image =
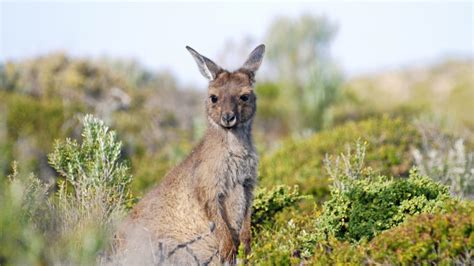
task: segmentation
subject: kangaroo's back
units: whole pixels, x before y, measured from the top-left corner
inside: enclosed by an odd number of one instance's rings
[[[242,241],[246,253],[250,252],[250,220],[253,191],[256,181],[258,158],[252,140],[251,131],[252,123],[256,110],[256,97],[253,90],[254,76],[261,63],[265,47],[261,44],[252,52],[242,68],[233,72],[226,71],[210,60],[187,46],[198,65],[200,72],[210,80],[206,105],[208,128],[204,137],[185,160],[167,174],[160,184],[143,197],[120,227],[117,234],[118,258],[123,263],[141,263],[200,264],[235,263],[236,252]]]

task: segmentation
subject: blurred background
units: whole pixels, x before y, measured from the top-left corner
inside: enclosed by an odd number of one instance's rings
[[[10,163],[15,159],[24,173],[34,172],[45,181],[57,175],[48,164],[47,156],[55,139],[79,138],[81,119],[86,113],[94,113],[115,130],[124,144],[123,157],[128,160],[134,176],[133,191],[139,196],[162,177],[168,169],[183,159],[205,131],[204,103],[207,83],[184,47],[189,45],[227,69],[237,68],[256,45],[265,43],[267,50],[262,68],[257,77],[258,110],[254,133],[259,152],[264,155],[272,154],[285,142],[309,138],[313,133],[326,132],[348,122],[382,117],[386,119],[404,118],[431,133],[433,128],[472,141],[474,126],[474,27],[472,2],[367,2],[263,3],[104,2],[49,2],[1,1],[0,6],[0,171],[4,176],[10,172]],[[391,170],[396,174],[406,173],[409,167],[401,165],[402,170]]]
[[[238,68],[257,45],[263,43],[267,46],[263,64],[256,77],[257,111],[253,132],[260,158],[258,182],[252,207],[252,254],[246,258],[240,251],[239,260],[249,259],[250,265],[377,265],[381,264],[424,265],[474,265],[474,200],[474,1],[366,2],[228,2],[4,1],[0,1],[0,265],[113,265],[104,252],[111,251],[116,226],[139,199],[173,167],[185,158],[207,129],[204,108],[207,84],[185,46],[190,46],[228,70]],[[123,144],[116,144],[99,121],[85,114],[92,114],[104,122]]]

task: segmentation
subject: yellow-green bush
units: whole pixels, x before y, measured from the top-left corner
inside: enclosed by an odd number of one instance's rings
[[[51,100],[39,101],[35,98],[16,94],[0,93],[0,97],[5,101],[1,105],[5,105],[7,121],[8,135],[10,141],[15,141],[22,137],[34,134],[38,140],[37,145],[42,148],[50,147],[54,139],[65,135],[61,128],[65,120],[65,111],[62,102],[58,100]]]
[[[252,209],[252,225],[255,229],[259,229],[261,227],[273,222],[276,214],[280,212],[284,209],[295,205],[300,200],[309,197],[300,195],[298,187],[277,186],[269,190],[265,188],[258,188],[255,193]]]
[[[413,163],[410,153],[410,147],[419,145],[419,135],[414,127],[408,122],[402,119],[393,119],[386,117],[379,119],[370,119],[359,122],[350,122],[330,130],[323,131],[303,140],[291,140],[284,143],[281,149],[277,150],[274,154],[268,155],[262,158],[259,173],[262,185],[269,186],[276,184],[299,185],[304,193],[310,193],[321,199],[328,194],[328,186],[330,182],[324,170],[323,163],[326,154],[337,154],[343,152],[347,145],[353,144],[355,140],[360,139],[370,143],[367,148],[365,161],[367,166],[380,170],[380,174],[399,176],[407,176],[409,170]]]
[[[303,261],[307,257],[311,256],[315,244],[312,240],[314,239],[312,232],[314,231],[314,218],[319,216],[318,210],[302,213],[296,208],[289,207],[277,214],[271,224],[268,224],[262,228],[253,236],[252,247],[252,252],[248,258],[251,265],[296,265]]]
[[[473,261],[472,252],[474,248],[474,203],[466,201],[462,203],[450,202],[447,212],[440,212],[433,214],[422,214],[411,217],[401,225],[381,233],[369,242],[363,242],[357,245],[332,239],[318,244],[310,263],[321,265],[334,264],[356,265],[365,264],[373,265],[388,264],[415,265],[470,265]]]
[[[412,218],[401,226],[385,232],[376,237],[368,246],[368,254],[375,262],[398,262],[404,264],[418,264],[422,263],[431,264],[451,264],[457,261],[460,263],[464,261],[466,255],[474,250],[474,205],[471,201],[471,205],[465,208],[459,207],[455,210],[449,213],[429,214],[420,215]],[[465,263],[472,263],[472,260],[466,260]]]
[[[4,130],[5,138],[0,139],[0,146],[3,146],[2,153],[6,157],[0,156],[0,172],[5,173],[7,172],[9,162],[15,159],[22,165],[22,169],[27,172],[39,170],[39,161],[42,160],[45,165],[46,161],[46,154],[51,147],[54,139],[63,137],[69,134],[72,128],[65,126],[66,122],[73,114],[77,110],[73,107],[67,110],[61,101],[56,99],[47,99],[40,101],[36,98],[26,95],[2,92],[0,90],[0,109],[3,113],[0,119],[0,123],[4,122],[4,128],[0,127],[0,131]]]

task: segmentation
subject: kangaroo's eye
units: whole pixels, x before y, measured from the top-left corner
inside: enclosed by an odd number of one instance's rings
[[[210,99],[212,103],[216,103],[218,101],[218,97],[216,95],[212,95],[211,94]]]
[[[249,100],[249,95],[247,94],[243,94],[245,95],[241,95],[240,98],[241,100],[245,102]]]

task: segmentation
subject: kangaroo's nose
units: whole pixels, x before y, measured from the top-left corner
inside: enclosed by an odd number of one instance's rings
[[[236,117],[234,113],[226,113],[222,115],[221,119],[224,126],[233,126],[236,119]]]

